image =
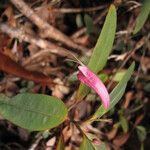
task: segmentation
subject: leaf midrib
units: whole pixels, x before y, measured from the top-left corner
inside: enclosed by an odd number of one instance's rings
[[[28,109],[24,107],[23,108],[19,106],[16,105],[10,104],[11,103],[3,102],[1,101],[0,103],[5,104],[5,105],[8,105],[14,108],[14,109],[18,109],[23,111],[27,111],[27,112],[36,113],[37,114],[38,113],[40,115],[45,117],[46,116],[46,117],[49,117],[49,118],[53,116],[52,114],[50,115],[50,114],[47,114],[43,112],[37,111],[35,110]],[[61,118],[55,114],[55,118]],[[55,113],[57,113],[54,111]],[[56,109],[55,109],[56,110]]]

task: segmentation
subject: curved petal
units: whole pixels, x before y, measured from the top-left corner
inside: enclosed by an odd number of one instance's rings
[[[109,107],[110,99],[108,92],[105,86],[101,80],[90,70],[85,66],[78,66],[79,72],[77,76],[80,81],[85,84],[91,88],[98,94],[101,99],[103,104],[106,109]]]

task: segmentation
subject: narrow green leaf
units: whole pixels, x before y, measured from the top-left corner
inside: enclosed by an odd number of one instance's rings
[[[144,89],[145,91],[150,93],[150,82],[149,82],[144,85]]]
[[[126,118],[122,115],[120,115],[120,123],[122,128],[125,134],[126,132],[127,134],[129,127],[128,122]]]
[[[144,143],[142,141],[141,145],[140,150],[144,150]]]
[[[135,34],[140,31],[141,27],[142,28],[148,17],[150,12],[150,0],[144,0],[143,5],[141,9],[141,11],[138,17],[137,16],[136,25],[133,33]]]
[[[89,15],[85,14],[84,19],[85,24],[87,29],[87,33],[89,34],[92,33],[93,29],[93,21],[91,17]]]
[[[83,25],[82,17],[81,14],[77,14],[76,19],[76,24],[78,28],[82,27]]]
[[[118,82],[121,81],[121,80],[123,77],[126,71],[127,70],[124,70],[117,72],[113,78],[113,80]]]
[[[100,141],[99,140],[95,134],[91,133],[87,133],[86,136],[84,133],[83,140],[80,146],[80,150],[106,150],[107,148],[107,146],[104,142]]]
[[[106,144],[98,139],[98,138],[95,134],[91,133],[87,133],[86,135],[87,137],[93,146],[95,150],[107,150]],[[96,143],[93,141],[98,141]],[[93,142],[91,142],[91,141],[92,141]]]
[[[99,145],[94,145],[95,150],[107,150],[107,147],[105,143],[103,142]]]
[[[146,138],[146,129],[142,126],[137,126],[136,129],[138,137],[140,141],[140,142],[144,142],[144,141]]]
[[[57,126],[62,123],[65,119],[67,114],[67,109],[63,102],[60,100],[54,97],[41,94],[37,94],[26,93],[22,94],[19,94],[12,98],[11,99],[5,96],[0,96],[0,114],[5,118],[15,124],[23,128],[25,128],[31,131],[36,131],[49,129]]]
[[[116,22],[117,18],[115,6],[113,5],[111,5],[108,13],[105,20],[102,30],[95,47],[89,62],[88,66],[93,72],[97,73],[101,70],[102,70],[105,65],[106,65],[107,59],[111,51],[113,44],[115,36],[116,28]],[[77,98],[78,100],[82,100],[88,93],[89,92],[89,88],[86,86],[82,84],[80,84],[79,89],[77,93]]]
[[[65,148],[63,136],[61,135],[59,139],[59,140],[56,150],[64,150]]]
[[[84,135],[83,138],[83,140],[80,146],[80,150],[95,150],[90,140]]]
[[[110,94],[110,100],[111,100],[110,102],[110,106],[108,110],[107,110],[102,106],[104,105],[101,105],[90,120],[92,120],[100,117],[110,110],[111,109],[116,105],[123,95],[124,94],[127,83],[131,76],[134,70],[135,64],[136,63],[132,63],[131,65],[125,74],[122,79],[118,84],[113,90]]]
[[[98,76],[100,79],[101,80],[104,82],[108,80],[108,75],[106,74],[101,73],[101,74],[98,75]]]
[[[112,49],[113,44],[115,36],[116,28],[116,22],[117,18],[115,6],[113,5],[111,5],[105,20],[102,30],[95,47],[90,60],[88,66],[90,69],[96,73],[101,70],[102,70],[105,65],[107,61],[107,59]]]

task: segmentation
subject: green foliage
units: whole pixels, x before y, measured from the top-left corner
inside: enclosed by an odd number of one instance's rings
[[[107,148],[106,149],[106,144],[103,142],[99,141],[100,140],[96,138],[98,137],[94,134],[90,133],[86,134],[86,135],[89,140],[89,143],[90,141],[93,146],[95,150],[106,150]],[[98,143],[97,141],[96,143],[93,141],[97,140],[98,140]]]
[[[23,128],[25,128],[31,131],[36,131],[49,129],[57,126],[62,123],[65,119],[67,114],[67,109],[63,102],[60,100],[54,97],[41,94],[37,94],[26,93],[22,94],[19,94],[12,98],[9,98],[3,95],[0,96],[0,114],[5,118],[17,125]]]
[[[119,116],[120,124],[125,134],[126,132],[127,134],[129,127],[129,125],[127,120],[123,114],[123,113],[122,109],[119,114]]]
[[[97,140],[97,138],[94,134],[88,133],[87,134],[83,136],[83,138],[82,142],[80,146],[80,150],[106,150],[107,148],[105,143],[100,141],[98,142],[100,143],[94,143],[94,140]]]
[[[77,14],[76,19],[76,24],[78,28],[82,27],[83,25],[82,18],[81,14]]]
[[[145,144],[141,143],[141,147],[140,150],[144,150],[144,145]]]
[[[94,146],[95,150],[107,150],[107,147],[105,143],[103,141],[100,145],[96,145]]]
[[[129,128],[127,119],[123,116],[120,116],[120,120],[121,126],[125,134],[126,133],[127,133]]]
[[[146,129],[142,126],[137,126],[136,129],[138,137],[140,142],[143,142],[146,138]]]
[[[103,105],[100,106],[91,119],[92,119],[92,120],[100,117],[110,110],[111,109],[116,105],[123,95],[124,94],[127,83],[131,76],[134,70],[135,64],[136,63],[132,63],[131,65],[125,74],[122,79],[118,84],[113,90],[110,94],[110,101],[111,99],[110,104],[110,106],[108,110],[106,110],[103,106]]]
[[[124,70],[122,71],[117,72],[113,78],[113,80],[118,82],[121,81],[121,80],[123,77],[126,71]]]
[[[42,134],[43,138],[45,139],[49,137],[50,135],[50,134],[49,130],[45,130]]]
[[[138,17],[137,16],[136,25],[133,33],[135,34],[140,31],[140,30],[143,26],[149,15],[150,11],[150,0],[144,0],[143,5],[141,9],[141,11]]]
[[[101,74],[97,76],[104,82],[107,81],[108,77],[108,75],[106,74]]]
[[[113,44],[115,36],[116,28],[116,22],[117,18],[115,6],[113,5],[111,5],[105,21],[100,35],[97,42],[91,57],[88,66],[89,68],[96,73],[101,70],[102,70],[106,63],[109,55],[112,49]]]
[[[89,34],[92,33],[93,29],[93,20],[92,19],[89,15],[85,14],[84,16],[84,20],[87,30],[88,35]]]
[[[103,26],[102,30],[95,47],[89,62],[88,66],[93,72],[98,73],[98,71],[102,70],[105,65],[107,61],[107,59],[111,51],[113,44],[115,36],[116,28],[116,22],[117,18],[115,6],[113,5],[111,5],[108,13],[106,17],[105,22]],[[81,84],[78,91],[77,95],[77,99],[80,100],[81,100],[86,96],[89,91],[89,88],[86,86],[82,84]]]
[[[92,144],[90,140],[84,135],[83,138],[83,140],[80,146],[80,150],[95,150],[95,149]]]
[[[64,150],[65,148],[63,136],[60,136],[58,144],[56,150]]]
[[[146,92],[150,92],[150,82],[149,82],[145,84],[144,89]]]

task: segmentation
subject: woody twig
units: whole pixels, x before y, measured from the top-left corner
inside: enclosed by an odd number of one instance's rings
[[[62,43],[72,48],[77,49],[82,51],[83,50],[87,50],[86,48],[77,44],[73,41],[67,36],[61,32],[60,31],[49,24],[37,15],[23,0],[11,0],[12,3],[17,7],[19,11],[23,14],[29,19],[42,30],[43,30],[43,34],[45,37],[53,39]]]
[[[9,26],[6,24],[0,24],[0,30],[5,33],[9,35],[10,37],[19,39],[20,41],[24,41],[35,45],[42,49],[46,49],[50,51],[49,52],[59,55],[64,56],[70,56],[69,53],[70,51],[61,47],[58,46],[54,44],[40,38],[35,37],[30,35],[26,33],[22,30],[18,28],[14,28],[10,26]]]

